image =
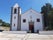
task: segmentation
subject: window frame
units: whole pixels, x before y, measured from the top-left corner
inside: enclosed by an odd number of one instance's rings
[[[37,18],[37,22],[40,22],[40,18]]]
[[[15,23],[14,26],[15,28]]]
[[[15,7],[14,9],[14,14],[18,13],[17,12],[17,9]]]
[[[26,21],[26,19],[23,19],[23,23],[27,22]]]

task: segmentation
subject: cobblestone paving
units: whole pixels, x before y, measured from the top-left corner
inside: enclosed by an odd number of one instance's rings
[[[53,35],[44,35],[34,34],[32,33],[33,34],[28,33],[30,34],[12,34],[4,33],[0,33],[0,40],[53,40]]]

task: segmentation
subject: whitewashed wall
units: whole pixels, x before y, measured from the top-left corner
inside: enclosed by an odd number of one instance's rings
[[[21,15],[20,17],[21,13],[21,9],[17,3],[13,6],[12,13],[12,18],[11,22],[12,20],[11,30],[14,31],[20,30],[21,28],[20,29],[21,23]],[[16,13],[14,13],[14,9],[16,9]],[[15,23],[15,27],[14,25]],[[14,18],[15,17],[17,18]]]
[[[29,31],[29,22],[32,20],[34,23],[34,31],[36,32],[38,30],[43,30],[43,26],[42,19],[42,15],[39,13],[34,11],[34,10],[31,9],[29,10],[23,14],[21,16],[21,30],[24,31]],[[37,18],[41,19],[40,20],[40,22],[37,22]],[[26,19],[26,22],[24,23],[23,24],[23,19]],[[29,17],[32,16],[32,19]]]
[[[18,22],[18,6],[19,8],[18,4],[16,4],[13,6],[12,15],[12,23],[11,30],[13,31],[17,31]],[[17,10],[15,11],[17,11],[15,14],[14,11],[15,7]],[[16,17],[15,19],[13,18]],[[15,23],[15,27],[14,25]]]
[[[17,19],[18,15],[17,14],[13,14],[12,21],[12,29],[10,30],[15,31],[17,30],[18,21],[18,17]],[[16,16],[16,19],[14,19],[14,16]],[[15,27],[14,25],[15,23]]]
[[[15,31],[17,30],[18,20],[18,13],[14,14],[13,12],[12,17],[12,30]],[[16,19],[13,18],[16,17]],[[15,27],[14,25],[15,23]]]

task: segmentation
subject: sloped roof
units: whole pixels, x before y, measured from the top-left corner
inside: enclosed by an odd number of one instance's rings
[[[23,15],[30,11],[40,15],[42,14],[36,11],[31,8],[31,9],[28,10],[21,15]]]

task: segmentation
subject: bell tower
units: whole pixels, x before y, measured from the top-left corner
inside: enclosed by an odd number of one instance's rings
[[[21,30],[21,9],[17,3],[11,8],[11,16],[10,27],[11,25],[10,30],[13,31]]]

